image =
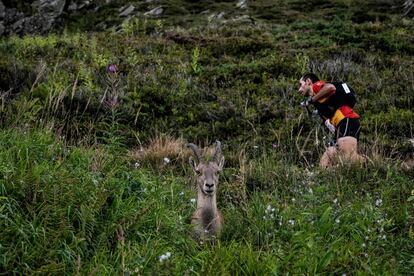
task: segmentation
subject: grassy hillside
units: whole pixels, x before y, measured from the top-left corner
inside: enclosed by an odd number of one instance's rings
[[[273,1],[247,1],[247,9],[237,8],[235,1],[177,1],[133,2],[139,15],[129,20],[118,17],[119,9],[128,2],[117,1],[94,10],[83,10],[66,18],[64,27],[44,36],[4,37],[0,39],[0,126],[0,274],[250,274],[409,274],[414,268],[414,201],[413,170],[400,165],[413,157],[414,103],[414,20],[403,17],[398,1],[308,1],[307,5],[295,0]],[[345,80],[354,88],[358,97],[356,110],[363,118],[360,151],[371,159],[365,167],[342,166],[326,173],[316,167],[329,135],[299,106],[298,79],[306,71],[313,71],[328,81]],[[185,142],[207,145],[218,139],[222,142],[226,164],[220,180],[218,204],[224,215],[225,227],[218,245],[200,244],[191,238],[190,216],[195,209],[195,192]],[[164,7],[164,13],[157,17],[143,16],[144,12],[158,6]]]

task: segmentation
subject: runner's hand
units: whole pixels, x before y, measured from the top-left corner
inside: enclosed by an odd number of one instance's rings
[[[301,102],[301,104],[300,102],[301,107],[306,107],[313,103],[312,100],[312,98],[310,98],[306,100]]]
[[[334,124],[333,126],[328,118],[326,121],[325,119],[325,123],[324,121],[326,127],[328,128],[330,132],[335,133],[335,129],[336,130],[334,126]]]

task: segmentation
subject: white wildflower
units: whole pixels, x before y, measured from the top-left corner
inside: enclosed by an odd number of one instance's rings
[[[334,204],[337,204],[338,200],[336,197],[333,201]]]
[[[294,225],[295,225],[295,220],[294,219],[290,219],[288,222],[289,224]]]
[[[294,198],[292,198],[291,201],[294,202],[297,200]]]
[[[195,203],[196,201],[196,199],[195,198],[191,198],[190,201],[191,203]]]
[[[378,199],[375,201],[375,205],[378,207],[380,207],[381,206],[383,202],[382,199]]]
[[[170,163],[170,159],[168,157],[164,157],[163,161],[164,159],[164,164],[166,164]]]
[[[140,167],[140,163],[139,162],[135,162],[134,164],[134,168],[136,168],[136,169]]]
[[[315,173],[311,171],[306,169],[306,173],[309,178],[313,177]]]
[[[170,252],[166,252],[166,253],[160,256],[159,257],[159,261],[162,262],[170,258],[171,257],[171,253]]]
[[[271,212],[272,206],[269,204],[266,209],[266,213]]]
[[[366,243],[362,243],[362,247],[366,248],[364,247],[366,247]]]
[[[334,220],[336,221],[335,222],[338,224],[340,223],[340,219],[338,218]]]
[[[254,145],[256,146],[253,146],[254,149],[258,149],[258,146]]]
[[[179,194],[179,196],[183,196],[184,194],[184,192],[182,190]]]

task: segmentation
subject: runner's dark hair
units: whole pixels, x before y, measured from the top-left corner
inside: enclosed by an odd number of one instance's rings
[[[320,80],[319,79],[314,73],[306,73],[306,74],[302,76],[301,80],[306,81],[306,79],[309,79],[314,83]]]

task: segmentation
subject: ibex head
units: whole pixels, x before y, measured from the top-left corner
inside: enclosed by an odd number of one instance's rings
[[[221,153],[221,143],[217,140],[215,151],[211,161],[206,162],[200,150],[196,145],[191,143],[186,145],[192,149],[196,159],[192,157],[189,158],[189,162],[195,173],[197,177],[197,186],[204,194],[208,196],[212,196],[216,193],[218,182],[218,172],[222,170],[224,163],[224,157]]]

